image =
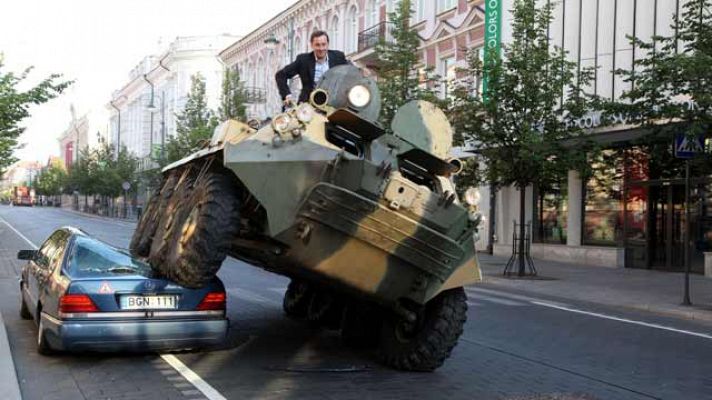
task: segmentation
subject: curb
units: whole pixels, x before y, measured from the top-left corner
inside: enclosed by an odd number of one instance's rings
[[[59,208],[60,210],[87,218],[92,219],[103,221],[112,222],[116,222],[125,224],[130,225],[136,225],[137,221],[135,220],[119,218],[115,218],[103,216],[87,213],[82,212],[71,209]]]
[[[14,400],[21,400],[22,398],[11,351],[2,315],[0,312],[0,391],[3,399]]]
[[[553,294],[518,288],[512,288],[500,282],[498,278],[487,277],[487,279],[482,282],[495,287],[511,289],[517,292],[533,297],[542,296],[551,298],[563,302],[569,300],[583,302],[608,307],[618,308],[630,311],[641,312],[645,312],[665,317],[672,317],[685,320],[699,322],[712,323],[712,310],[693,306],[683,309],[678,304],[668,304],[660,305],[645,303],[638,304],[605,302],[595,298],[576,298],[560,296]]]

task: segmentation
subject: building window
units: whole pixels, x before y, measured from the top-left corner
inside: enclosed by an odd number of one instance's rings
[[[457,4],[457,0],[438,0],[437,4],[438,4],[437,12],[440,13],[447,10],[454,8]]]
[[[358,17],[357,8],[353,5],[349,11],[346,23],[346,38],[345,36],[346,46],[345,44],[346,53],[352,53],[356,51],[358,42]]]
[[[444,98],[448,98],[452,96],[457,76],[456,77],[455,55],[441,59],[440,72],[439,72],[442,78],[442,89],[441,93]]]
[[[584,245],[600,245],[616,246],[623,238],[623,216],[622,211],[623,187],[623,152],[619,150],[606,150],[601,153],[600,158],[592,163],[593,169],[592,175],[585,184],[584,205],[584,223],[582,240]]]
[[[366,9],[366,28],[372,27],[378,23],[378,9],[377,0],[369,0],[368,5]]]
[[[331,23],[331,39],[334,48],[339,48],[341,47],[339,41],[339,19],[336,15],[332,18]]]
[[[430,2],[423,0],[418,0],[415,4],[415,21],[416,23],[425,20],[426,14],[426,4]]]
[[[568,198],[568,181],[566,173],[561,173],[559,177],[554,177],[550,182],[544,185],[538,185],[535,190],[535,201],[534,210],[535,214],[534,223],[534,241],[541,243],[566,244],[567,234]]]

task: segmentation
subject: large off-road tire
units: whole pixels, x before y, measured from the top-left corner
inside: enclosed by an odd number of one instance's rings
[[[214,278],[240,229],[239,225],[240,191],[239,183],[229,170],[214,168],[199,177],[184,204],[180,206],[167,241],[167,250],[161,270],[167,276],[183,286],[194,288],[201,287]]]
[[[158,224],[151,242],[148,260],[153,269],[158,271],[162,275],[167,275],[165,260],[166,255],[171,245],[171,241],[175,235],[176,225],[182,224],[190,210],[187,205],[187,203],[192,193],[196,175],[196,171],[189,166],[176,171],[177,180],[172,193],[166,202],[166,206],[159,212]]]
[[[379,345],[381,358],[386,365],[402,370],[413,371],[432,371],[441,366],[451,353],[463,331],[467,310],[466,295],[463,288],[455,288],[443,292],[426,304],[416,323],[408,323],[393,314],[386,317],[382,326]]]
[[[307,321],[313,326],[321,326],[332,329],[338,329],[341,321],[341,316],[343,309],[343,305],[341,299],[336,295],[328,291],[322,290],[315,290],[311,297],[307,310]]]
[[[139,257],[148,257],[150,253],[151,245],[162,215],[174,191],[177,182],[179,178],[179,173],[173,172],[164,175],[160,186],[152,195],[138,223],[133,235],[129,248],[132,255]]]
[[[305,282],[297,280],[291,280],[284,295],[283,302],[283,309],[286,315],[292,317],[301,318],[306,317],[307,311],[312,293],[309,287]]]

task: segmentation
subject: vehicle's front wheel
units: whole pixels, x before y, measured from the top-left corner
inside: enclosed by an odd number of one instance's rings
[[[23,288],[21,283],[20,292],[21,304],[20,311],[20,315],[22,319],[29,320],[33,318],[33,317],[25,301],[23,293]]]
[[[463,331],[463,327],[466,320],[467,304],[465,290],[461,287],[442,292],[417,312],[418,317],[415,322],[409,322],[393,314],[386,317],[382,326],[379,344],[382,361],[386,364],[397,369],[412,371],[432,371],[441,366],[451,353]]]
[[[306,316],[312,292],[306,283],[298,280],[291,280],[284,295],[283,302],[283,310],[287,316],[301,318]]]
[[[44,325],[40,314],[39,320],[37,341],[37,353],[44,355],[50,355],[54,353],[54,351],[51,347],[47,341],[46,336]]]
[[[168,237],[167,248],[161,271],[170,278],[184,286],[193,288],[201,287],[214,278],[239,231],[240,190],[234,176],[229,171],[215,169],[207,172],[197,180],[188,198],[181,208],[187,217],[175,220],[176,225]]]

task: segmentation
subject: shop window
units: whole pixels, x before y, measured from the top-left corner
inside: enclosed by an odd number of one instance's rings
[[[438,0],[438,4],[437,11],[439,13],[454,8],[457,4],[457,0]]]
[[[567,175],[561,172],[560,176],[556,177],[546,184],[539,185],[535,190],[535,196],[534,241],[541,243],[566,244],[567,232],[568,200],[568,188]]]
[[[587,181],[584,190],[584,219],[582,240],[584,245],[615,246],[622,242],[623,232],[622,200],[623,196],[623,152],[619,150],[605,150],[596,160],[592,160],[593,173]],[[636,176],[642,174],[642,164],[636,163]]]

